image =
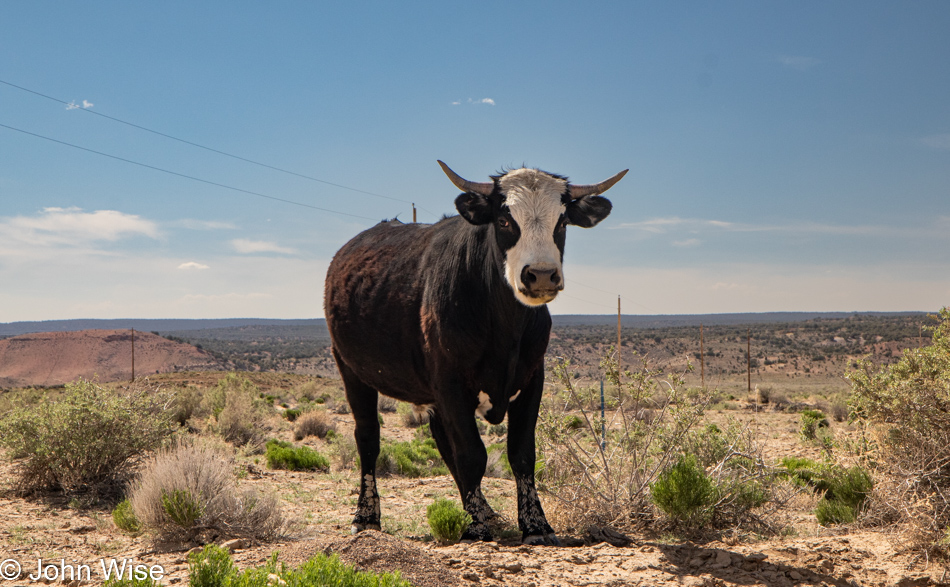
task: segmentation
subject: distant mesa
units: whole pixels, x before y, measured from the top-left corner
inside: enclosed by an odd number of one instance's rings
[[[83,331],[31,333],[0,340],[0,388],[60,385],[80,377],[90,379],[96,377],[102,382],[129,380],[132,375],[132,332],[128,330],[81,330]],[[183,370],[215,370],[223,368],[211,355],[191,345],[170,340],[148,332],[134,331],[134,356],[136,377]]]

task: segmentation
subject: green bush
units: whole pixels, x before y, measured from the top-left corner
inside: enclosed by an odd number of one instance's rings
[[[55,400],[44,400],[32,405],[19,406],[0,420],[0,444],[10,449],[10,455],[18,461],[18,488],[25,492],[48,489],[60,489],[70,493],[111,488],[118,484],[132,468],[131,463],[140,456],[158,447],[173,431],[175,426],[166,407],[168,399],[164,393],[148,389],[108,390],[93,382],[80,380],[66,385],[65,394]]]
[[[443,498],[439,498],[427,507],[427,520],[433,536],[440,544],[455,544],[464,532],[472,522],[472,517],[453,501]]]
[[[284,411],[284,416],[289,422],[293,422],[297,420],[297,418],[301,415],[302,411],[297,408],[291,408]]]
[[[329,460],[319,453],[305,446],[293,447],[290,443],[273,439],[266,443],[266,457],[268,466],[273,469],[285,469],[293,471],[302,470],[329,470]]]
[[[412,587],[409,582],[401,579],[398,572],[377,574],[357,570],[341,562],[336,554],[331,557],[321,554],[311,559],[295,569],[277,563],[276,555],[264,566],[245,570],[239,573],[235,567],[227,550],[215,545],[210,545],[189,555],[190,587],[276,587],[277,585],[302,586],[367,587]]]
[[[694,527],[705,523],[711,516],[711,507],[716,501],[716,492],[714,484],[693,455],[684,455],[676,463],[661,473],[650,487],[651,496],[657,507],[672,519],[689,527]]]
[[[448,474],[448,470],[443,461],[433,438],[422,440],[414,439],[408,442],[387,442],[382,445],[377,462],[377,474],[400,474],[410,477],[428,477]]]
[[[873,481],[869,473],[859,465],[848,469],[840,469],[833,472],[830,476],[828,490],[816,509],[815,513],[819,522],[823,525],[854,522],[863,509],[863,505],[873,489]]]
[[[868,517],[883,524],[903,524],[909,542],[929,555],[939,552],[950,556],[950,545],[945,540],[946,528],[950,527],[950,445],[950,307],[939,311],[937,325],[926,329],[932,331],[932,339],[929,345],[905,350],[897,363],[887,366],[876,366],[870,358],[855,362],[847,375],[852,387],[849,400],[851,420],[864,425],[873,450],[868,461],[881,488]]]
[[[800,437],[805,441],[816,440],[819,428],[829,428],[829,423],[824,413],[818,410],[805,409],[801,413]]]
[[[818,463],[810,459],[795,457],[785,457],[780,462],[781,466],[785,469],[779,476],[787,478],[798,485],[804,487],[810,487],[817,491],[826,492],[831,487],[831,483],[829,479],[831,470],[830,466]]]
[[[129,533],[136,534],[141,531],[141,524],[136,516],[129,500],[124,498],[115,508],[112,513],[112,517],[115,524],[118,528]]]
[[[204,509],[199,499],[189,489],[174,489],[170,491],[161,491],[161,502],[163,510],[172,522],[183,528],[192,528],[201,517]]]

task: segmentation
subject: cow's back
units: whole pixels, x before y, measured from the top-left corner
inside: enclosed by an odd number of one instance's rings
[[[381,223],[357,235],[337,252],[330,265],[325,286],[325,316],[335,352],[362,380],[386,394],[407,401],[429,401],[419,395],[426,386],[419,313],[424,284],[420,265],[433,235],[433,225],[409,224],[391,221]]]

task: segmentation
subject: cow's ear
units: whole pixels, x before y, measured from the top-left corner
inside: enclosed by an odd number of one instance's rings
[[[608,199],[598,196],[585,196],[570,202],[567,206],[566,214],[570,224],[585,228],[589,228],[594,226],[608,216],[612,208],[612,204]]]
[[[490,223],[493,219],[492,206],[490,200],[484,195],[468,192],[458,196],[455,201],[455,205],[460,215],[473,225],[481,225]]]

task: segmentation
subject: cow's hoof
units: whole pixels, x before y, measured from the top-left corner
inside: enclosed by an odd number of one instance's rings
[[[460,542],[492,541],[493,537],[489,528],[483,524],[475,525],[477,524],[471,524],[461,537]]]
[[[522,542],[525,545],[552,546],[561,546],[561,542],[554,533],[549,534],[542,534],[528,535],[523,537]]]
[[[354,522],[351,526],[351,534],[355,535],[364,530],[372,530],[381,531],[381,527],[379,524],[367,523],[368,524]]]

